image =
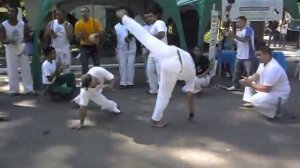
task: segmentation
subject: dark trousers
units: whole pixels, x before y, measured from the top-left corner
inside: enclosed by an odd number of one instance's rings
[[[100,64],[100,57],[97,51],[97,49],[95,45],[90,46],[84,45],[82,45],[81,49],[80,53],[81,51],[81,58],[82,70],[82,74],[86,74],[88,71],[89,58],[92,58],[93,64],[95,66],[99,66]]]
[[[250,76],[255,72],[256,62],[257,64],[256,59],[246,59],[248,60],[237,59],[235,63],[234,71],[233,76],[232,83],[233,81],[233,86],[237,87],[238,89],[240,86],[239,81],[241,77],[243,72],[245,71],[247,76]]]
[[[51,96],[56,95],[63,97],[67,96],[71,96],[74,92],[76,88],[76,86],[75,75],[72,73],[65,73],[67,74],[60,75],[55,79],[54,83],[47,85],[46,86],[46,92],[50,94]]]

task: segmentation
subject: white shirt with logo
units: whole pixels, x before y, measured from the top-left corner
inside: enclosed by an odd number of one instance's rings
[[[250,39],[250,40],[246,42],[242,42],[238,40],[235,39],[235,40],[237,44],[237,53],[236,58],[238,59],[245,60],[250,59],[254,59],[255,57],[254,39],[254,32],[252,28],[247,26],[241,30],[237,31],[236,35],[239,37],[243,38],[247,38]]]
[[[67,24],[67,26],[71,26],[72,25],[68,22],[64,22],[63,24],[59,24],[57,19],[55,20],[53,20],[50,24],[52,30],[56,33],[57,37],[52,39],[52,46],[56,49],[60,49],[69,48],[70,46],[69,40],[67,36],[67,32],[65,28],[64,24]]]

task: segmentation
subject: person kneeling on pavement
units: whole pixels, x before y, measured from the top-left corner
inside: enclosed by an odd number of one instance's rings
[[[208,57],[202,55],[201,51],[200,50],[198,46],[194,47],[192,55],[195,61],[196,73],[194,80],[195,86],[194,84],[194,89],[193,93],[197,93],[201,91],[203,88],[208,86],[210,82],[211,76],[209,75],[210,67],[210,62]],[[187,92],[187,85],[185,85],[182,89],[183,92]]]
[[[120,114],[120,110],[118,109],[117,105],[114,101],[110,100],[109,100],[102,94],[102,90],[105,85],[104,84],[105,80],[110,81],[111,81],[111,84],[106,86],[111,89],[115,88],[117,84],[117,79],[114,77],[115,76],[105,69],[101,67],[94,67],[89,70],[87,74],[82,75],[81,80],[82,84],[81,88],[80,93],[73,101],[74,102],[80,106],[80,121],[79,125],[75,125],[70,128],[75,128],[79,129],[83,127],[85,118],[86,118],[87,112],[87,107],[90,100],[91,100],[98,105],[101,106],[102,109],[106,109],[116,114]]]
[[[48,46],[43,51],[46,58],[42,65],[42,75],[43,83],[46,89],[46,94],[49,94],[53,99],[56,98],[61,98],[66,99],[71,98],[76,88],[76,83],[74,74],[70,72],[69,73],[61,74],[66,66],[57,64],[55,60],[56,60],[56,53],[54,48],[50,46]]]
[[[287,102],[291,89],[287,75],[285,71],[279,64],[272,56],[271,50],[266,46],[262,46],[257,54],[257,58],[259,59],[260,63],[259,67],[256,73],[248,78],[244,77],[240,82],[242,85],[246,86],[245,89],[243,99],[246,102],[242,105],[248,108],[255,107],[257,111],[261,113],[269,118],[274,118],[279,115],[280,106]]]

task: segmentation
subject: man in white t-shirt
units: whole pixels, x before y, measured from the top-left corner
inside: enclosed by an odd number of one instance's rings
[[[165,43],[166,45],[167,43],[167,27],[165,23],[161,20],[159,20],[161,12],[160,11],[157,7],[154,7],[149,10],[150,11],[145,12],[145,17],[150,24],[152,24],[151,28],[149,32],[155,37],[159,39]],[[160,65],[159,64],[153,53],[150,52],[147,62],[147,72],[149,83],[150,90],[149,91],[150,94],[157,94],[158,90],[159,72]]]
[[[283,20],[280,26],[280,34],[279,47],[285,47],[286,42],[286,38],[288,30],[288,25],[286,20]]]
[[[109,100],[102,94],[102,90],[104,86],[104,82],[107,81],[111,81],[111,84],[107,87],[112,88],[114,88],[116,84],[117,79],[113,77],[115,76],[105,69],[101,67],[92,67],[88,72],[87,74],[82,75],[81,80],[82,83],[80,93],[73,101],[79,105],[80,107],[80,121],[79,125],[75,125],[71,127],[73,128],[77,128],[79,129],[83,127],[85,118],[86,118],[87,112],[87,107],[90,100],[91,100],[98,105],[101,106],[102,109],[106,109],[116,114],[119,114],[120,112],[115,102],[111,100]]]
[[[117,45],[116,50],[117,58],[119,62],[120,83],[120,88],[122,89],[127,88],[131,88],[134,86],[134,82],[135,64],[134,66],[136,53],[137,48],[135,39],[121,23],[117,23],[114,28],[116,33],[117,39]]]
[[[42,77],[43,83],[46,89],[46,93],[50,95],[53,99],[57,97],[65,99],[66,98],[71,98],[76,88],[76,83],[74,74],[70,72],[62,74],[64,68],[69,68],[61,65],[57,65],[56,61],[56,52],[54,48],[49,46],[43,50],[46,59],[45,60],[42,65]]]
[[[49,38],[50,36],[51,40],[51,46],[55,48],[56,54],[57,55],[56,62],[66,67],[63,72],[67,73],[71,71],[71,57],[70,44],[70,40],[72,40],[73,36],[73,26],[67,21],[66,20],[66,11],[62,9],[58,9],[55,14],[57,19],[50,21],[47,26],[46,29],[44,36],[45,40]]]
[[[193,119],[194,115],[193,90],[194,92],[194,80],[196,73],[195,69],[195,65],[192,57],[189,53],[175,46],[171,46],[166,44],[149,33],[144,29],[141,25],[131,18],[127,16],[127,10],[122,8],[116,11],[117,17],[121,20],[123,24],[141,43],[147,47],[161,66],[159,72],[161,76],[159,88],[156,102],[154,111],[152,115],[151,122],[152,126],[157,127],[164,127],[168,124],[161,121],[163,116],[164,111],[167,106],[172,95],[172,92],[176,84],[177,80],[181,80],[185,81],[186,85],[187,96],[189,108],[189,119]]]
[[[239,84],[239,80],[243,72],[243,70],[245,70],[247,75],[248,76],[252,75],[255,71],[255,66],[256,60],[255,56],[254,39],[254,32],[252,28],[246,25],[247,21],[246,17],[242,16],[241,15],[238,19],[237,26],[239,29],[236,34],[235,34],[231,32],[228,33],[228,36],[233,38],[236,43],[237,47],[237,50],[236,59],[233,77],[232,82],[233,84],[234,85],[226,89],[230,91],[237,90],[238,90],[240,86]]]
[[[271,50],[266,46],[260,48],[257,54],[257,58],[259,59],[260,63],[259,67],[256,73],[249,77],[243,77],[245,78],[239,81],[242,85],[246,86],[243,99],[246,103],[242,105],[249,108],[254,107],[261,113],[269,118],[274,118],[278,113],[280,105],[284,104],[288,99],[291,90],[288,78],[286,72],[272,56]]]

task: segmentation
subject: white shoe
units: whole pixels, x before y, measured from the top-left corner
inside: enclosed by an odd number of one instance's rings
[[[237,87],[233,86],[229,87],[225,90],[231,91],[235,91],[239,90]]]

